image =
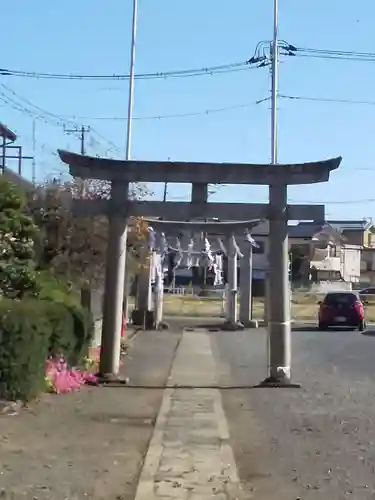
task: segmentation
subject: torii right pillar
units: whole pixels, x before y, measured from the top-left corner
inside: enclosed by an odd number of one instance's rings
[[[267,298],[270,316],[268,321],[269,341],[269,375],[263,384],[275,384],[290,383],[291,351],[291,328],[290,305],[289,285],[288,266],[289,261],[288,250],[287,185],[270,185],[269,207],[270,205],[269,221],[269,263],[268,286],[269,294]]]

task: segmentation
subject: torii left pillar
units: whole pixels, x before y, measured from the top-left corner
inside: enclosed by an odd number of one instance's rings
[[[112,181],[111,190],[111,210],[109,216],[109,229],[107,249],[106,272],[101,345],[102,353],[100,359],[100,363],[99,372],[102,377],[111,376],[115,376],[119,373],[120,361],[121,337],[125,276],[127,241],[127,219],[121,210],[117,210],[118,205],[122,204],[128,197],[129,187],[129,183],[121,181]]]

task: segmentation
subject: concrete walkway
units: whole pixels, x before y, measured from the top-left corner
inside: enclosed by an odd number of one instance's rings
[[[216,389],[183,388],[165,389],[161,407],[145,461],[140,477],[135,500],[177,499],[182,500],[203,500],[215,498],[219,500],[240,500],[244,498],[239,481],[234,456],[229,441],[229,434],[227,422],[223,409],[220,391]],[[185,331],[179,345],[168,382],[168,386],[208,386],[217,384],[217,370],[211,349],[209,335],[203,331]]]

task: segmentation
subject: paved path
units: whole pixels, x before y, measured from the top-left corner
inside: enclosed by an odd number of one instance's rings
[[[166,389],[153,435],[140,478],[135,500],[150,500],[174,498],[181,500],[203,500],[215,498],[219,500],[238,500],[244,498],[240,486],[234,457],[229,441],[228,427],[222,404],[221,395],[218,389],[187,388],[183,389]],[[216,367],[211,348],[209,335],[203,331],[185,331],[175,357],[168,383],[169,386],[212,386],[218,383]]]
[[[178,330],[143,332],[134,338],[125,361],[125,376],[130,378],[131,383],[146,385],[152,389],[138,389],[125,386],[119,387],[86,388],[78,392],[61,396],[47,395],[16,416],[0,416],[0,499],[5,500],[134,500],[139,474],[152,434],[164,392],[160,387],[166,383],[176,346],[180,337]]]

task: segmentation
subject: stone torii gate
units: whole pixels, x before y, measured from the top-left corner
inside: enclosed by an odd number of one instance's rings
[[[269,280],[269,309],[268,321],[269,343],[269,375],[265,382],[274,385],[290,385],[291,345],[291,330],[288,283],[288,220],[324,220],[324,205],[287,205],[287,186],[328,182],[331,171],[337,169],[342,161],[341,157],[319,162],[296,164],[259,165],[231,163],[206,163],[117,160],[87,156],[59,150],[60,160],[69,165],[71,176],[79,178],[111,181],[111,200],[74,200],[73,211],[78,216],[108,215],[109,220],[108,251],[104,302],[102,340],[102,354],[100,362],[100,372],[102,376],[112,377],[117,375],[119,370],[120,340],[126,255],[127,217],[132,216],[161,217],[166,220],[184,221],[199,218],[237,221],[255,219],[268,219],[270,223]],[[129,185],[133,182],[145,182],[192,183],[192,202],[133,201],[129,199]],[[208,184],[249,184],[270,186],[270,204],[224,203],[207,203]]]

